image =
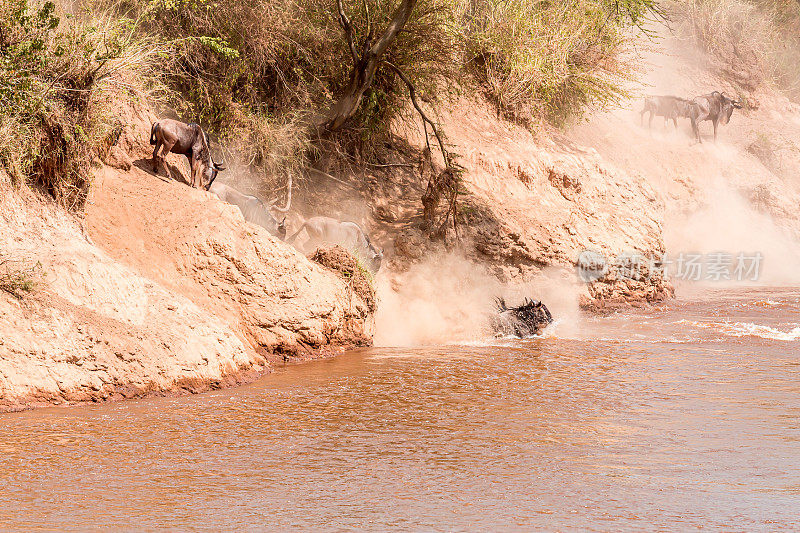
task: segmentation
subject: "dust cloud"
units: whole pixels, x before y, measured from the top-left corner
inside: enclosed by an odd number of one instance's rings
[[[578,300],[579,286],[573,273],[558,269],[545,269],[535,282],[510,285],[505,285],[487,270],[456,253],[442,253],[413,266],[406,272],[379,276],[377,284],[379,304],[375,320],[375,346],[386,347],[435,345],[484,340],[494,335],[488,326],[490,314],[494,312],[494,298],[504,297],[509,305],[520,305],[525,297],[541,300],[547,305],[556,319],[556,330],[566,333],[577,330],[579,321]]]
[[[800,283],[800,245],[791,232],[783,228],[768,214],[757,210],[739,193],[719,180],[706,191],[707,203],[687,216],[672,216],[667,218],[665,225],[665,240],[669,256],[673,259],[680,254],[710,254],[723,253],[731,256],[734,266],[739,253],[749,257],[760,254],[762,258],[757,279],[753,284],[779,286]],[[742,281],[734,279],[733,283],[741,284]]]
[[[739,253],[750,257],[761,253],[759,278],[754,282],[705,280],[706,271],[699,283],[674,279],[679,295],[693,283],[703,286],[746,285],[786,286],[800,284],[800,222],[795,212],[799,188],[794,172],[776,172],[749,149],[760,139],[769,139],[768,148],[774,151],[779,142],[774,139],[795,138],[800,131],[796,112],[784,95],[768,88],[754,93],[759,109],[735,111],[729,124],[719,125],[718,140],[713,140],[711,122],[700,123],[700,129],[704,142],[699,145],[694,139],[688,118],[679,118],[677,130],[657,116],[651,129],[640,121],[641,98],[634,98],[612,112],[596,112],[585,123],[577,125],[569,132],[570,138],[585,146],[595,147],[605,160],[642,179],[652,186],[664,205],[663,232],[668,258],[673,261],[681,254],[704,255],[720,253],[733,256],[732,271]],[[735,88],[711,69],[705,54],[693,44],[659,27],[657,42],[642,52],[642,67],[637,80],[631,82],[631,92],[640,96],[669,94],[691,98],[716,90],[736,96]],[[795,169],[800,162],[789,154],[797,151],[791,143],[779,154],[770,156]],[[754,202],[751,192],[764,191],[766,198]]]

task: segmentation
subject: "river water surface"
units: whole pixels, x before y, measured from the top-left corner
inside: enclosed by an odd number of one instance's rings
[[[800,521],[800,290],[770,290],[708,293],[655,310],[588,319],[570,339],[559,334],[559,325],[547,337],[411,349],[374,349],[352,352],[334,359],[283,368],[251,385],[202,395],[50,409],[0,415],[0,529],[61,529],[286,530],[589,530],[798,530]]]

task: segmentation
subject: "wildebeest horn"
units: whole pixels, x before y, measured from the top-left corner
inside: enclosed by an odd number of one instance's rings
[[[224,160],[221,160],[219,163],[215,162],[214,163],[215,168],[219,171],[224,171],[226,168]]]

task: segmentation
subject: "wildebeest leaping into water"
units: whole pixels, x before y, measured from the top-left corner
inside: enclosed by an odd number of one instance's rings
[[[525,298],[523,305],[509,308],[503,298],[496,298],[497,313],[492,322],[492,327],[497,334],[512,335],[522,338],[527,336],[536,335],[553,321],[552,315],[543,303]]]

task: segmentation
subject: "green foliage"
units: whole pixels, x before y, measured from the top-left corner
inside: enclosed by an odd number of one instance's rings
[[[142,30],[155,34],[172,49],[163,67],[166,80],[185,100],[172,102],[186,114],[230,137],[238,136],[237,124],[248,121],[247,116],[269,114],[276,117],[301,110],[322,112],[348,81],[352,62],[336,13],[334,0],[256,0],[251,2],[194,0],[149,0],[145,2],[114,2],[118,13],[140,20]],[[414,17],[389,51],[387,59],[404,69],[421,88],[432,89],[445,70],[453,68],[449,49],[448,14],[438,0],[421,0]],[[403,107],[403,94],[392,73],[380,72],[353,126],[366,134],[386,127],[387,121]],[[397,4],[396,0],[370,0],[366,3],[350,1],[344,2],[360,45],[367,36],[366,4],[376,33],[384,30]]]
[[[100,19],[82,11],[67,15],[58,2],[33,0],[3,0],[0,11],[0,162],[16,180],[40,184],[68,207],[81,207],[89,187],[90,161],[106,142],[113,122],[98,103],[109,80],[129,73],[149,78],[152,72],[171,89],[167,103],[182,115],[208,127],[228,144],[236,144],[244,159],[275,175],[287,166],[298,166],[310,146],[306,125],[326,110],[349,83],[353,62],[332,0],[89,0],[76,4],[102,15]],[[533,122],[545,119],[560,124],[589,106],[608,106],[625,95],[623,83],[632,70],[626,54],[631,27],[640,26],[657,10],[655,0],[571,0],[563,3],[538,0],[419,0],[409,23],[388,50],[385,59],[400,68],[413,83],[423,102],[435,105],[437,96],[454,92],[474,82],[463,74],[471,72],[504,114]],[[337,139],[338,148],[363,156],[396,118],[417,118],[408,111],[408,91],[391,69],[380,66],[357,114]],[[400,0],[344,0],[344,6],[353,26],[357,48],[385,29]]]
[[[51,193],[58,202],[71,209],[80,209],[86,198],[91,177],[91,162],[107,138],[109,122],[98,104],[98,94],[107,80],[132,69],[148,55],[138,47],[133,37],[135,30],[130,21],[97,23],[91,19],[80,20],[72,16],[58,16],[58,5],[50,1],[10,0],[0,4],[0,144],[0,163],[17,183],[32,183]]]
[[[38,8],[30,8],[25,0],[15,0],[2,8],[1,12],[0,69],[0,105],[6,114],[11,106],[27,106],[33,103],[24,98],[34,87],[37,75],[49,68],[52,58],[62,56],[64,52],[63,46],[57,46],[51,51],[49,46],[52,32],[58,27],[60,20],[54,13],[55,7],[54,2],[46,2]]]
[[[464,83],[463,71],[473,72],[503,112],[513,117],[562,123],[588,106],[609,106],[624,96],[623,82],[630,74],[630,63],[626,57],[630,26],[644,27],[644,22],[659,11],[654,0],[577,0],[551,3],[538,0],[419,0],[409,24],[390,48],[386,58],[404,71],[426,101]],[[161,66],[164,78],[178,96],[172,103],[179,111],[230,139],[241,138],[245,129],[267,117],[311,115],[322,113],[348,83],[353,63],[332,0],[256,0],[249,2],[222,0],[95,0],[107,3],[106,8],[137,21],[141,31],[156,35],[170,50]],[[407,91],[391,70],[379,67],[372,86],[344,136],[357,140],[362,147],[387,130],[390,122],[407,110]],[[344,6],[354,28],[356,45],[360,48],[372,28],[373,35],[384,30],[399,0],[345,0]]]

